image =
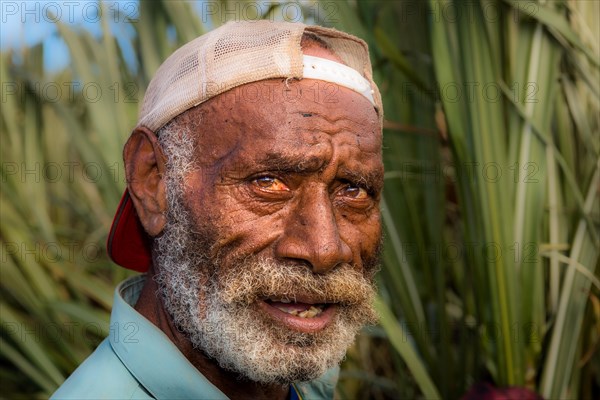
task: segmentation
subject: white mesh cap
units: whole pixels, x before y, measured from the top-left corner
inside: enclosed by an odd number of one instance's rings
[[[247,83],[274,78],[303,78],[303,55],[300,44],[303,32],[309,32],[317,36],[349,67],[353,69],[366,79],[371,87],[372,100],[381,120],[384,117],[380,93],[372,78],[372,71],[367,44],[362,40],[349,34],[333,29],[297,23],[262,21],[232,21],[187,43],[172,54],[159,68],[149,85],[143,100],[137,126],[144,126],[155,132],[179,114],[215,96],[233,88]]]

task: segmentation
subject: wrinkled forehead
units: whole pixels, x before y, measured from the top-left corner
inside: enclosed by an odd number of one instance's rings
[[[246,84],[219,95],[177,117],[176,124],[195,136],[202,156],[206,162],[215,161],[243,145],[248,146],[254,142],[283,141],[293,144],[297,141],[320,143],[329,140],[332,135],[337,135],[347,142],[352,140],[360,151],[377,154],[381,153],[381,125],[377,112],[368,99],[350,90],[332,83],[312,79],[294,80],[271,79]]]

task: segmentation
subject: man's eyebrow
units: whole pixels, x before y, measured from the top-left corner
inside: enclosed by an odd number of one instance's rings
[[[259,168],[263,168],[267,170],[271,170],[284,172],[305,173],[317,171],[322,168],[326,161],[317,156],[308,156],[304,154],[292,155],[294,154],[266,153],[264,156],[256,159],[254,161]]]
[[[354,184],[364,186],[367,190],[378,191],[383,188],[383,176],[384,178],[383,170],[363,171],[355,169],[343,168],[340,175]]]

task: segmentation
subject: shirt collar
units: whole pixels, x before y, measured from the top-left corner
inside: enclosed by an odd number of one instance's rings
[[[116,289],[111,317],[109,340],[114,351],[121,361],[131,373],[149,393],[158,398],[196,399],[200,398],[227,399],[225,395],[197,370],[161,330],[136,311],[133,306],[139,297],[146,277],[141,275],[129,279],[121,283]]]

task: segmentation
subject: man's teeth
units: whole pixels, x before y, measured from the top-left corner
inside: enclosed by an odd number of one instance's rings
[[[295,310],[286,310],[285,308],[281,307],[277,307],[278,309],[291,315],[296,316],[303,318],[312,318],[316,316],[317,316],[323,312],[323,306],[321,305],[313,305],[308,309],[303,311]]]
[[[322,309],[314,306],[311,306],[309,309],[298,314],[299,317],[304,318],[310,318],[314,317],[318,315],[322,312]]]

